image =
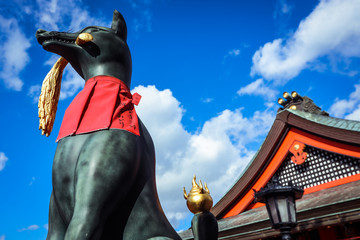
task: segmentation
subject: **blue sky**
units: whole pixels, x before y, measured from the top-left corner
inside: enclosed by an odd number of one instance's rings
[[[35,39],[35,32],[38,28],[61,31],[76,31],[88,25],[110,26],[114,9],[119,10],[126,18],[128,29],[128,39],[133,61],[132,90],[144,96],[136,110],[154,138],[157,157],[157,183],[162,205],[173,226],[178,230],[190,227],[191,214],[186,208],[182,193],[183,185],[189,191],[193,174],[207,183],[216,203],[238,178],[268,133],[278,109],[277,99],[285,91],[296,91],[311,98],[332,116],[360,121],[360,13],[360,0],[289,1],[285,0],[223,1],[128,0],[106,1],[54,0],[15,0],[0,3],[0,100],[1,104],[0,175],[0,240],[25,239],[46,239],[48,204],[51,191],[51,174],[52,160],[56,147],[55,141],[65,110],[84,83],[69,66],[65,70],[60,101],[52,134],[47,138],[38,131],[37,102],[42,81],[57,58],[54,54],[44,51]]]

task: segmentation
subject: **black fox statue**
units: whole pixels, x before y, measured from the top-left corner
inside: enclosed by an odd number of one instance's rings
[[[150,135],[141,121],[134,112],[132,103],[121,103],[123,99],[116,96],[113,104],[125,107],[123,111],[131,121],[133,131],[129,131],[124,128],[107,126],[80,132],[73,131],[59,139],[53,163],[53,188],[50,200],[48,240],[93,240],[150,239],[154,240],[168,239],[179,240],[180,238],[168,221],[159,203],[155,181],[155,153],[153,143]],[[89,84],[97,85],[89,90],[89,96],[94,96],[81,107],[75,107],[70,110],[79,109],[83,111],[80,115],[82,123],[89,111],[95,111],[94,117],[107,109],[108,104],[101,102],[102,87],[107,95],[106,84],[110,84],[126,90],[124,94],[131,100],[130,88],[132,65],[130,52],[126,42],[127,32],[125,21],[121,14],[115,9],[111,28],[93,26],[87,27],[77,33],[51,32],[39,29],[36,33],[37,40],[45,50],[58,54],[67,60],[82,78],[86,81],[84,90]],[[90,33],[93,37],[92,41],[79,45],[74,42],[81,33]],[[72,122],[76,117],[76,111],[68,113],[69,107],[67,111],[68,116],[66,121]],[[92,125],[95,120],[90,116],[87,121]],[[78,95],[72,104],[79,104]],[[103,75],[108,80],[100,81]],[[99,105],[95,110],[89,108]],[[119,125],[123,124],[120,116]]]

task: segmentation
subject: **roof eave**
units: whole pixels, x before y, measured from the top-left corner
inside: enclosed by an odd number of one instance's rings
[[[339,142],[352,145],[360,145],[360,122],[329,117],[321,116],[314,114],[302,112],[296,110],[284,109],[286,110],[279,111],[269,132],[264,142],[244,173],[228,192],[216,204],[211,211],[218,219],[222,218],[236,203],[237,199],[241,199],[252,187],[267,166],[278,149],[290,128],[295,128],[326,138]],[[347,126],[352,126],[352,128],[346,127]]]

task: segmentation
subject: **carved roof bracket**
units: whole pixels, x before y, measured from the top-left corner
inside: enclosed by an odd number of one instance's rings
[[[287,91],[283,93],[283,98],[279,98],[278,100],[278,104],[280,104],[283,108],[278,109],[281,110],[286,109],[299,110],[310,113],[314,114],[317,114],[326,116],[330,116],[329,115],[326,111],[322,111],[321,108],[314,103],[313,100],[308,97],[299,95],[297,92],[293,91],[290,95]]]

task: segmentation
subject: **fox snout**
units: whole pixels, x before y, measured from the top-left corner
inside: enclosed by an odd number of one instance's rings
[[[38,29],[36,33],[36,37],[39,43],[39,44],[43,45],[43,43],[47,41],[51,41],[69,43],[75,43],[76,40],[79,34],[77,33],[72,33],[60,32],[52,31],[50,32],[42,29]]]

